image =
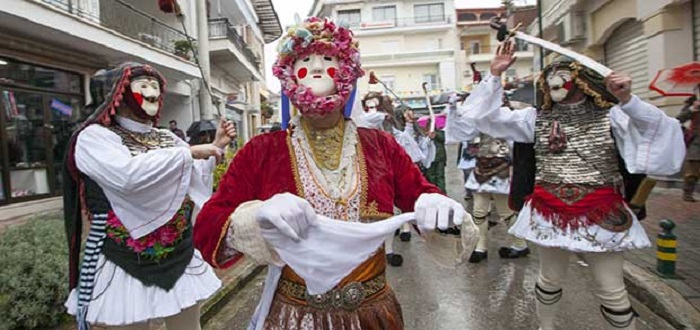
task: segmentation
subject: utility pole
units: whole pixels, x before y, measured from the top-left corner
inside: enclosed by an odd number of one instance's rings
[[[201,120],[210,120],[214,119],[213,114],[213,106],[210,92],[210,87],[207,82],[211,82],[209,50],[209,33],[206,0],[196,0],[196,13],[198,29],[198,59],[201,69],[203,82],[199,91],[199,99]]]

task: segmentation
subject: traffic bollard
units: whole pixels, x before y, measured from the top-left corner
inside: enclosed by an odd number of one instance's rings
[[[674,277],[675,275],[676,262],[677,258],[677,237],[672,231],[676,225],[672,220],[661,220],[659,224],[662,230],[657,237],[657,270],[662,277]]]

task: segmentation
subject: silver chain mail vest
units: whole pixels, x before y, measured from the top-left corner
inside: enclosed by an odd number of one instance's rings
[[[609,111],[597,109],[590,101],[586,100],[581,103],[569,105],[554,104],[552,111],[540,111],[536,119],[535,130],[536,180],[537,184],[552,184],[557,185],[566,184],[585,185],[589,186],[616,185],[623,181],[620,174],[616,147],[612,135]],[[557,120],[561,129],[566,134],[567,146],[562,152],[556,153],[549,150],[549,138],[552,126]]]
[[[481,132],[480,137],[478,157],[489,157],[506,158],[511,156],[510,147],[507,141],[504,139],[495,138]]]

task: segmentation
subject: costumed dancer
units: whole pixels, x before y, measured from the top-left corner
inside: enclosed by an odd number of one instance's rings
[[[454,140],[460,141],[479,138],[479,148],[476,157],[476,166],[468,178],[465,187],[474,192],[473,214],[474,220],[480,231],[480,238],[476,248],[469,259],[470,263],[478,263],[488,258],[488,235],[489,229],[493,224],[488,220],[491,210],[492,202],[499,217],[498,222],[503,223],[509,228],[517,214],[511,210],[508,204],[508,196],[511,184],[512,141],[493,137],[487,134],[479,132],[478,125],[461,125],[457,127],[448,127],[449,141]],[[525,240],[508,234],[508,246],[500,248],[498,252],[501,258],[515,259],[529,255],[530,251]],[[450,99],[448,123],[453,124],[458,121],[453,118],[458,115],[456,96]],[[502,106],[508,108],[507,98],[503,95],[504,102]]]
[[[399,129],[393,104],[391,99],[388,95],[384,95],[380,92],[369,92],[362,100],[362,105],[364,112],[364,123],[370,128],[378,129],[391,134],[411,158],[412,162],[417,163],[425,158],[415,140],[409,131]],[[385,253],[387,257],[387,262],[391,265],[397,267],[403,264],[403,256],[394,252],[393,245],[395,234],[390,234],[385,241]],[[409,224],[403,224],[399,232],[399,236],[402,241],[410,241],[411,237],[411,230]]]
[[[684,184],[683,189],[683,200],[689,202],[695,202],[694,191],[700,177],[700,138],[697,137],[700,130],[700,102],[695,95],[686,100],[683,108],[677,118],[682,124],[690,120],[690,127],[685,131],[686,157],[683,167]]]
[[[479,142],[478,137],[470,141],[464,141],[460,143],[458,151],[457,166],[463,173],[463,184],[465,185],[473,170],[476,166],[476,155],[478,154]],[[465,187],[465,193],[464,200],[467,201],[473,199],[473,191]]]
[[[213,143],[191,147],[168,130],[153,128],[161,115],[166,80],[151,66],[128,62],[114,69],[99,71],[90,81],[93,113],[71,138],[66,161],[64,196],[66,228],[70,251],[70,296],[65,304],[69,313],[77,317],[79,330],[88,329],[91,323],[115,329],[149,329],[148,320],[164,318],[168,329],[199,329],[199,304],[213,295],[222,284],[193,245],[191,216],[194,210],[202,206],[212,191],[212,172],[217,160],[235,132],[232,123],[222,121]],[[79,262],[82,224],[83,216],[91,223],[81,263]]]
[[[547,66],[539,79],[538,109],[528,108],[514,111],[501,106],[503,90],[500,76],[514,61],[514,43],[510,41],[499,47],[491,65],[490,73],[457,111],[453,125],[475,125],[492,137],[515,140],[511,202],[515,210],[521,208],[517,220],[508,232],[540,246],[540,271],[535,290],[541,330],[553,330],[562,295],[562,285],[566,278],[571,253],[577,253],[588,263],[593,274],[594,292],[601,304],[600,310],[610,329],[635,329],[635,313],[630,303],[623,279],[623,251],[650,247],[650,242],[635,213],[631,211],[627,203],[633,196],[641,179],[637,174],[670,175],[679,171],[685,152],[678,146],[683,142],[679,122],[667,116],[662,111],[631,94],[629,76],[613,72],[607,78],[573,60],[559,59]]]
[[[337,26],[331,20],[312,17],[291,27],[279,44],[279,57],[272,70],[281,81],[283,92],[283,124],[287,124],[288,109],[285,101],[290,101],[301,114],[292,118],[285,130],[255,137],[238,152],[213,197],[204,207],[196,222],[195,245],[202,250],[205,258],[216,267],[228,267],[244,254],[262,264],[270,265],[262,300],[248,329],[312,329],[316,330],[403,329],[403,321],[399,304],[385,277],[386,259],[380,248],[386,234],[380,234],[371,246],[358,236],[351,239],[339,232],[326,236],[313,232],[325,228],[351,227],[357,232],[368,226],[375,227],[394,215],[394,204],[404,212],[415,211],[416,223],[424,230],[434,230],[438,218],[440,228],[447,228],[450,213],[454,212],[454,222],[469,218],[459,204],[438,193],[439,189],[427,182],[404,149],[389,135],[375,129],[358,128],[350,118],[355,81],[363,75],[359,60],[358,44],[349,29]],[[347,274],[340,276],[331,291],[316,291],[311,284],[327,280],[325,273],[341,274],[331,264],[350,259],[360,259]],[[340,240],[347,243],[324,262],[310,256],[325,253]],[[300,246],[309,248],[299,256],[287,252]],[[368,257],[358,258],[357,250],[372,248]],[[294,268],[288,265],[292,259],[307,266]]]

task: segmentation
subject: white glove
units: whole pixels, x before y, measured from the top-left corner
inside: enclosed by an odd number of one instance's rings
[[[459,97],[457,93],[453,93],[449,96],[448,103],[450,105],[455,105],[459,99]]]
[[[436,227],[442,230],[446,229],[453,225],[461,225],[466,215],[466,212],[461,204],[443,195],[435,193],[429,193],[420,195],[414,206],[416,223],[422,232],[429,232],[434,231]]]
[[[311,205],[305,200],[297,196],[290,193],[283,193],[275,195],[263,203],[256,215],[256,220],[262,230],[263,238],[266,234],[281,233],[295,241],[299,241],[302,238],[306,238],[308,228],[316,224],[317,216]]]
[[[380,129],[382,128],[382,125],[387,115],[386,113],[380,112],[368,112],[364,113],[364,118],[367,123],[369,127],[369,128]]]

